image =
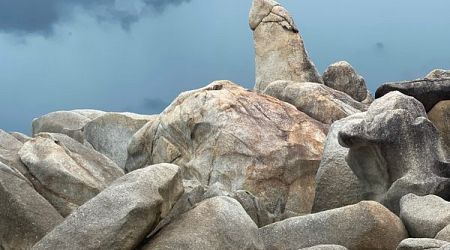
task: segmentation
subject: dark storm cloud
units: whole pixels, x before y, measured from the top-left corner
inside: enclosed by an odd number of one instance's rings
[[[189,2],[191,0],[98,0],[94,1],[90,0],[0,0],[0,31],[10,33],[20,34],[37,33],[47,35],[52,33],[54,24],[66,19],[71,13],[75,7],[81,7],[89,13],[95,16],[100,20],[112,20],[117,21],[126,29],[130,24],[138,20],[142,14],[150,11],[154,13],[161,13],[170,5],[178,5],[185,2]]]

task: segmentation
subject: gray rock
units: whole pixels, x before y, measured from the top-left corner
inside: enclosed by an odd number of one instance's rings
[[[123,171],[113,162],[103,155],[85,146],[66,135],[60,134],[41,133],[31,140],[24,144],[18,153],[22,162],[26,165],[38,186],[43,187],[37,190],[64,216],[68,215],[79,206],[83,204],[96,195],[116,179],[123,175]]]
[[[410,192],[419,195],[435,194],[444,198],[450,197],[450,183],[448,178],[450,174],[450,163],[443,161],[444,157],[440,150],[438,133],[435,127],[426,117],[425,111],[420,102],[413,98],[397,92],[392,92],[374,101],[362,119],[351,119],[344,125],[338,135],[340,144],[350,149],[347,158],[347,162],[364,187],[365,199],[379,201],[397,214],[399,210],[399,199]]]
[[[0,162],[8,166],[17,170],[22,174],[28,179],[32,180],[32,176],[29,173],[29,171],[23,163],[22,163],[18,154],[19,150],[23,147],[23,143],[21,142],[13,136],[6,132],[0,129]]]
[[[228,81],[217,81],[201,89],[183,93],[159,116],[158,121],[135,134],[128,149],[129,155],[126,169],[130,171],[149,164],[164,162],[170,162],[181,166],[184,179],[197,180],[204,185],[211,185],[218,182],[231,191],[247,190],[260,199],[270,212],[288,210],[299,213],[310,213],[314,196],[314,178],[321,158],[327,127],[312,119],[289,104],[268,96],[256,94]]]
[[[428,79],[409,81],[392,83],[388,83],[384,84],[378,88],[374,97],[379,98],[385,95],[390,92],[399,91],[404,94],[414,97],[418,100],[424,105],[427,112],[431,110],[438,102],[445,100],[450,100],[450,78],[441,78],[437,79]]]
[[[443,148],[446,152],[447,157],[450,161],[450,100],[446,101],[442,101],[436,104],[428,113],[428,117],[438,130],[440,135],[441,141]]]
[[[31,139],[32,138],[22,133],[18,132],[10,132],[10,136],[11,135],[19,141],[23,143],[24,143]]]
[[[439,240],[449,241],[450,243],[450,224],[449,224],[436,234],[435,238]]]
[[[355,204],[364,199],[365,195],[364,185],[361,182],[351,169],[346,160],[349,150],[349,149],[340,145],[338,139],[338,133],[346,124],[355,119],[361,119],[365,116],[362,112],[361,114],[348,117],[333,123],[330,128],[325,145],[322,161],[321,162],[316,177],[316,187],[314,204],[312,212],[318,212],[341,207],[348,205]]]
[[[409,238],[402,241],[397,248],[397,250],[446,250],[450,249],[450,243],[445,241],[435,240],[437,239],[419,238]]]
[[[34,189],[31,183],[19,172],[13,168],[7,166],[0,162],[0,202],[1,206],[0,213],[0,249],[29,249],[38,241],[43,237],[63,220],[62,216],[40,195]]]
[[[407,232],[399,218],[394,214],[377,202],[369,201],[364,201],[357,204],[313,214],[297,217],[290,218],[283,221],[271,224],[259,229],[259,233],[261,238],[264,242],[266,249],[296,249],[314,246],[324,244],[334,244],[343,246],[349,249],[394,249],[403,239],[407,237]]]
[[[156,120],[157,116],[147,116],[128,113],[121,114],[119,113],[107,113],[87,123],[84,127],[84,134],[85,140],[91,144],[97,151],[105,155],[114,161],[119,167],[124,168],[126,163],[127,155],[127,147],[133,135],[148,122]]]
[[[436,69],[432,71],[424,78],[429,79],[433,79],[446,78],[450,78],[450,70]]]
[[[416,238],[434,238],[438,232],[448,225],[450,224],[450,203],[435,195],[419,196],[412,194],[408,194],[401,198],[400,203],[400,217],[404,223],[411,237]]]
[[[253,2],[249,17],[250,26],[253,32],[256,56],[255,60],[256,68],[256,81],[255,90],[259,92],[263,91],[269,83],[278,80],[291,80],[297,82],[323,82],[314,65],[309,58],[304,46],[303,40],[293,20],[285,9],[278,3],[272,0],[253,0]]]
[[[153,237],[149,243],[142,247],[143,250],[148,249],[156,250],[159,249],[193,249],[197,250],[218,249],[264,249],[261,241],[258,236],[258,228],[239,203],[231,198],[222,196],[209,199],[198,204],[195,208],[180,216],[174,221],[162,229],[158,234]]]
[[[319,245],[315,246],[306,248],[298,249],[301,250],[348,250],[347,248],[339,245]]]
[[[356,73],[354,69],[348,62],[344,61],[340,61],[329,66],[326,70],[323,75],[323,80],[325,85],[339,91],[343,92],[347,94],[357,101],[361,102],[367,99],[368,92],[364,78]]]
[[[263,93],[277,98],[281,100],[292,104],[299,110],[305,113],[311,117],[323,123],[330,124],[338,120],[359,112],[367,110],[367,106],[356,101],[346,94],[335,90],[322,84],[305,82],[301,83],[281,80],[270,83],[262,92]]]
[[[34,250],[45,249],[134,249],[157,224],[163,218],[168,214],[173,205],[183,193],[182,181],[179,168],[171,164],[160,164],[141,169],[128,174],[118,179],[106,189],[72,213],[64,222],[48,234],[34,246]]]

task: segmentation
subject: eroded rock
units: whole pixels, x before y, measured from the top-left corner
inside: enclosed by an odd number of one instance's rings
[[[442,241],[434,239],[424,238],[409,238],[402,241],[397,248],[397,250],[445,250],[450,248],[450,242]]]
[[[436,69],[432,71],[424,78],[431,79],[448,78],[450,78],[450,70],[438,69]]]

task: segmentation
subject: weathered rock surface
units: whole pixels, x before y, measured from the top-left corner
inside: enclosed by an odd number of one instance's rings
[[[397,250],[445,250],[450,249],[450,242],[442,241],[434,239],[422,238],[409,238],[402,241],[397,248]]]
[[[431,195],[423,196],[419,196],[412,194],[407,194],[400,201],[400,217],[404,223],[411,237],[418,238],[434,238],[438,232],[448,225],[450,224],[450,203],[437,196]]]
[[[158,117],[156,116],[148,116],[129,113],[107,113],[87,123],[84,127],[84,134],[85,140],[91,144],[96,150],[114,161],[119,167],[124,168],[127,160],[127,147],[133,135],[148,122],[153,121]]]
[[[329,245],[319,245],[311,247],[299,249],[302,250],[347,250],[347,248],[342,246],[336,245],[331,245],[327,244]]]
[[[450,100],[450,78],[442,78],[438,79],[428,79],[409,81],[393,83],[388,83],[384,84],[378,88],[374,97],[379,98],[385,95],[390,92],[397,91],[415,98],[421,102],[424,105],[427,112],[431,110],[438,102],[445,100]]]
[[[255,90],[259,92],[263,91],[269,83],[279,80],[291,80],[297,82],[322,82],[321,78],[314,65],[309,58],[304,46],[303,40],[293,20],[289,15],[286,9],[276,2],[272,0],[254,0],[252,6],[249,17],[250,26],[253,31],[254,40],[256,55],[255,61],[256,67],[256,81]]]
[[[450,161],[450,100],[446,101],[442,101],[436,104],[428,113],[428,117],[433,124],[435,125],[439,132],[442,144],[445,151],[446,151],[447,157]]]
[[[410,192],[419,195],[435,194],[444,198],[450,197],[449,180],[450,163],[444,161],[443,156],[439,148],[438,133],[435,127],[426,117],[425,111],[420,102],[413,98],[397,92],[392,92],[374,101],[362,119],[351,119],[343,127],[338,135],[340,144],[350,149],[347,158],[347,162],[364,187],[365,199],[375,200],[380,202],[396,213],[399,212],[399,199]]]
[[[18,153],[22,162],[27,166],[31,175],[35,178],[36,186],[41,187],[37,190],[64,216],[68,215],[79,206],[83,204],[96,195],[116,179],[123,175],[123,171],[113,162],[103,155],[85,146],[66,135],[60,134],[41,133],[31,140],[24,144]]]
[[[146,244],[142,249],[191,249],[195,250],[220,249],[264,249],[262,242],[258,235],[258,229],[256,225],[237,201],[228,197],[215,197],[204,201],[199,204],[195,208],[180,216],[170,224],[165,227]]]
[[[35,191],[31,183],[19,172],[13,168],[7,166],[0,162],[0,202],[1,206],[0,211],[0,249],[29,249],[38,241],[43,237],[63,220],[62,216],[39,194]]]
[[[32,138],[22,133],[18,132],[10,132],[10,136],[11,135],[19,141],[23,143],[24,143],[31,139]]]
[[[368,110],[367,106],[356,101],[346,94],[335,90],[322,84],[306,82],[302,83],[287,81],[276,81],[267,85],[267,87],[261,92],[263,93],[292,104],[299,110],[305,113],[311,117],[323,123],[329,124],[353,114]]]
[[[424,78],[431,79],[448,78],[450,78],[450,70],[436,69],[432,71]]]
[[[23,143],[21,142],[13,136],[6,132],[0,129],[0,161],[6,165],[17,170],[30,180],[33,177],[29,173],[29,171],[23,163],[22,163],[18,154],[19,150],[23,147]]]
[[[369,201],[364,201],[357,204],[340,208],[303,216],[290,218],[283,221],[272,224],[259,229],[260,238],[264,241],[266,249],[298,249],[323,244],[334,244],[343,246],[349,249],[395,249],[400,242],[407,237],[407,232],[399,218],[394,214],[377,202]]]
[[[173,205],[183,193],[183,186],[179,168],[171,164],[160,164],[147,167],[128,174],[120,178],[99,194],[79,208],[62,223],[35,245],[33,249],[134,249],[157,224],[163,218],[168,214]]]
[[[326,130],[326,126],[312,119],[291,105],[271,97],[259,95],[227,81],[217,81],[201,89],[183,93],[159,116],[158,120],[144,130],[138,131],[130,144],[128,151],[127,170],[133,170],[149,164],[164,162],[171,162],[180,166],[185,179],[198,179],[204,186],[219,182],[232,191],[246,189],[260,199],[270,212],[288,210],[301,213],[311,211],[314,194],[314,179],[322,154]]]
[[[363,77],[359,75],[349,63],[345,61],[341,61],[333,64],[329,66],[326,70],[323,75],[323,80],[325,85],[329,87],[347,94],[354,99],[359,102],[364,101],[370,93],[369,93]]]
[[[357,119],[361,119],[364,117],[364,112],[335,122],[331,126],[327,138],[324,149],[323,157],[316,176],[316,187],[314,204],[312,212],[318,212],[341,207],[348,205],[355,204],[364,199],[365,195],[364,192],[365,192],[363,184],[353,172],[346,160],[349,150],[349,149],[340,145],[338,139],[338,133],[350,120]]]
[[[450,242],[450,224],[449,224],[436,234],[435,238],[439,240],[442,240]]]

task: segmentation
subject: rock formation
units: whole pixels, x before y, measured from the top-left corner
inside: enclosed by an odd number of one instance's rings
[[[298,82],[322,82],[320,75],[306,52],[303,40],[293,20],[285,8],[278,3],[272,0],[254,0],[251,9],[249,16],[250,27],[253,31],[254,42],[255,46],[256,81],[255,90],[259,92],[263,91],[269,83],[279,80],[288,80]]]
[[[436,69],[432,71],[424,78],[429,79],[435,79],[446,78],[450,78],[450,70]]]
[[[443,148],[446,152],[448,160],[450,160],[450,100],[445,100],[447,101],[442,101],[436,104],[428,113],[428,117],[438,130],[439,132],[441,141]]]

